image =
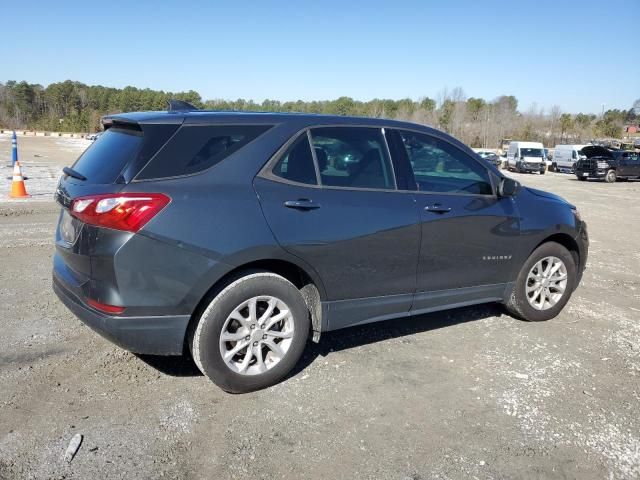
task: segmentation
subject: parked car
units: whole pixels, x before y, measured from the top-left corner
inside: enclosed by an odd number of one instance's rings
[[[502,159],[496,153],[487,151],[480,151],[476,153],[480,156],[480,157],[489,162],[498,168],[501,168],[502,164]]]
[[[508,162],[508,158],[506,150],[505,152],[500,155],[501,164],[501,168],[507,168]]]
[[[511,141],[507,154],[507,168],[511,171],[516,171],[520,173],[525,172],[531,173],[536,172],[543,174],[546,172],[546,165],[544,153],[544,148],[541,142],[529,142]]]
[[[102,133],[103,132],[96,132],[98,133],[93,133],[86,136],[85,138],[88,140],[94,141],[98,139]]]
[[[123,348],[142,354],[177,355],[189,352],[201,371],[224,390],[244,393],[271,385],[286,377],[299,359],[309,338],[319,342],[321,333],[361,324],[488,302],[502,302],[513,315],[529,321],[549,320],[559,314],[578,285],[587,260],[588,240],[586,225],[575,208],[557,195],[521,186],[448,134],[425,126],[391,120],[303,114],[242,113],[197,111],[180,106],[167,112],[125,113],[104,117],[105,134],[64,171],[55,195],[61,209],[55,240],[56,250],[53,261],[53,288],[64,304],[87,325]],[[329,152],[337,158],[350,153],[359,159],[343,171],[329,165]]]
[[[586,158],[580,151],[587,145],[556,145],[552,165],[553,171],[574,172],[576,162],[582,158]]]
[[[575,173],[579,180],[584,181],[590,178],[604,179],[608,183],[613,183],[620,179],[623,180],[640,177],[640,153],[631,151],[615,150],[600,146],[592,145],[583,147],[582,152],[587,157],[576,162]]]

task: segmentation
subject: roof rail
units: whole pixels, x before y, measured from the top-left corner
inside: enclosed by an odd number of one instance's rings
[[[168,99],[168,111],[189,111],[198,110],[198,108],[191,104],[187,102],[175,99]]]

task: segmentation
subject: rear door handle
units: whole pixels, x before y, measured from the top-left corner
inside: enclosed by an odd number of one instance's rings
[[[291,208],[301,210],[312,210],[320,208],[320,205],[308,199],[300,199],[296,200],[284,201],[284,207]]]
[[[442,214],[450,212],[452,210],[451,207],[446,207],[441,205],[441,204],[435,203],[437,204],[430,205],[425,207],[424,210],[429,212]]]

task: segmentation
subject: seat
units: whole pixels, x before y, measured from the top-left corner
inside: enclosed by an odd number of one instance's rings
[[[325,171],[328,165],[328,157],[326,152],[323,148],[316,147],[314,148],[318,165],[319,172],[321,173]]]
[[[382,159],[378,149],[373,148],[367,151],[360,161],[350,169],[350,186],[358,188],[388,188],[391,186],[387,184],[382,166]]]

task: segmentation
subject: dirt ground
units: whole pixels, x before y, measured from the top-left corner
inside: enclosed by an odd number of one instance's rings
[[[578,182],[570,174],[516,175],[524,184],[553,191],[578,205],[589,226],[592,250],[583,282],[560,317],[545,323],[527,323],[513,319],[494,304],[359,327],[324,335],[319,345],[310,344],[294,375],[274,388],[246,395],[228,395],[201,376],[190,360],[171,357],[140,357],[120,350],[87,328],[62,306],[51,291],[52,241],[58,210],[46,191],[56,180],[42,181],[42,201],[0,202],[0,299],[2,303],[0,346],[0,478],[48,479],[130,478],[347,479],[537,479],[640,479],[640,181],[611,184]],[[38,138],[19,138],[27,176],[29,162],[55,174],[86,146]],[[85,437],[71,464],[62,459],[70,440],[77,432]],[[0,137],[0,170],[9,175],[10,142]]]

